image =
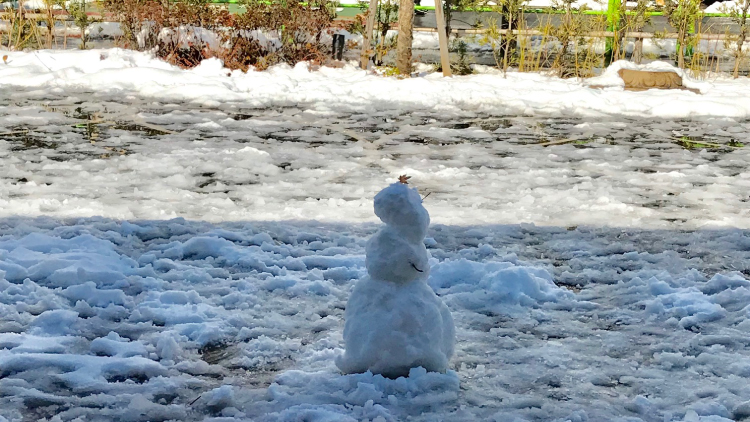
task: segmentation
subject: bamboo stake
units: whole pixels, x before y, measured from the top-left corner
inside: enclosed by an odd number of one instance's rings
[[[361,68],[366,70],[368,67],[370,57],[369,56],[369,51],[371,46],[372,34],[374,28],[375,18],[376,17],[378,0],[370,0],[368,12],[368,18],[366,25],[363,43],[361,53],[360,60],[360,64]]]
[[[444,77],[452,76],[452,71],[450,65],[448,46],[448,41],[446,31],[446,25],[443,8],[443,4],[442,0],[435,0],[435,13],[437,25],[442,71]]]

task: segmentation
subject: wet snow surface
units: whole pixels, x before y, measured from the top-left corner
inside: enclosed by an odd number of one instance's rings
[[[608,119],[590,120],[393,112],[345,115],[296,109],[186,108],[179,104],[97,101],[63,97],[43,100],[16,99],[0,107],[0,373],[0,420],[234,420],[281,421],[417,420],[724,421],[750,419],[750,236],[748,146],[749,122],[717,119],[685,121]],[[341,375],[333,361],[342,351],[343,310],[354,282],[365,274],[364,241],[379,228],[371,206],[374,194],[404,172],[412,176],[434,221],[426,240],[432,267],[430,284],[451,310],[457,327],[456,354],[446,375],[413,369],[409,377],[393,380],[369,374]]]

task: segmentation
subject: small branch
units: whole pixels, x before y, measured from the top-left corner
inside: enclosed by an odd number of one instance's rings
[[[0,136],[8,136],[22,134],[26,134],[30,131],[27,129],[22,130],[14,131],[10,132],[0,133]]]
[[[167,134],[174,134],[178,132],[176,132],[154,124],[148,123],[139,118],[134,118],[133,121],[136,124],[158,132],[161,132]]]
[[[539,146],[548,147],[546,146],[560,145],[576,141],[572,139],[563,139],[561,140],[552,141],[536,144]]]
[[[196,402],[202,397],[202,394],[201,394],[193,400],[189,403],[188,402],[188,406],[191,406]]]
[[[110,120],[98,119],[94,120],[81,120],[75,123],[70,124],[70,126],[75,126],[88,124],[89,125],[110,124],[115,124],[115,122]]]
[[[413,268],[417,271],[421,273],[425,272],[424,271],[419,269],[415,266],[416,265],[410,262],[410,264],[412,267]]]

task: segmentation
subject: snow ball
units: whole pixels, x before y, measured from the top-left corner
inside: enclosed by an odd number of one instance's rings
[[[177,258],[189,257],[191,259],[205,259],[208,257],[217,257],[222,255],[223,251],[227,248],[231,248],[234,244],[231,242],[222,238],[214,237],[204,237],[198,236],[190,239],[180,246],[177,246],[176,251],[178,254]]]
[[[74,327],[78,321],[79,314],[77,312],[68,310],[48,310],[37,316],[31,324],[34,328],[32,332],[36,334],[57,335],[66,335],[75,332]]]
[[[16,283],[20,283],[29,276],[25,267],[9,262],[5,261],[0,261],[0,271],[4,274],[1,276],[8,281]]]
[[[631,402],[625,404],[625,408],[630,411],[635,413],[642,414],[646,414],[650,409],[652,405],[650,401],[645,397],[641,395],[637,395]]]
[[[175,338],[176,334],[167,332],[160,336],[156,344],[156,351],[158,355],[162,360],[175,362],[182,354],[182,348],[176,340]]]
[[[163,420],[185,420],[187,415],[184,409],[177,405],[162,405],[151,402],[141,394],[135,394],[131,400],[125,411],[120,415],[119,419],[123,421]]]
[[[89,281],[82,284],[70,286],[62,291],[62,295],[69,299],[78,301],[81,300],[94,307],[105,307],[111,304],[122,305],[126,303],[128,299],[124,292],[118,289],[97,289],[96,283]]]
[[[139,342],[130,342],[128,339],[120,337],[116,332],[110,332],[107,336],[94,339],[90,345],[90,351],[96,355],[123,357],[124,358],[135,356],[147,357],[148,353],[144,345]]]
[[[221,385],[223,386],[211,390],[207,406],[211,408],[217,409],[222,409],[228,407],[234,406],[234,391],[232,385]]]
[[[725,418],[721,416],[715,415],[708,415],[702,416],[698,414],[695,410],[691,409],[686,412],[682,422],[732,422],[732,419]]]
[[[501,270],[486,279],[488,290],[497,293],[507,302],[530,306],[539,302],[555,302],[564,297],[572,298],[575,295],[571,292],[557,287],[552,280],[550,275],[544,270],[534,271],[538,269],[519,267],[513,267]]]
[[[393,378],[409,375],[411,369],[420,366],[429,371],[444,372],[454,351],[455,329],[450,311],[426,283],[420,282],[397,284],[366,277],[356,284],[350,297],[345,313],[344,340],[346,344],[345,354],[336,358],[336,365],[345,373],[361,373],[367,371]]]
[[[217,58],[211,58],[202,60],[200,64],[192,69],[191,72],[198,75],[205,76],[217,76],[221,74],[226,74],[224,67],[223,61]]]
[[[557,286],[550,275],[545,269],[518,265],[507,262],[490,262],[482,263],[462,259],[441,262],[432,267],[432,277],[429,283],[436,288],[450,288],[461,285],[460,289],[468,293],[464,299],[470,308],[491,308],[500,303],[518,305],[526,307],[534,307],[545,302],[562,302],[575,300],[575,294],[568,290]]]
[[[397,229],[387,226],[375,234],[368,242],[366,246],[366,268],[372,278],[397,283],[405,283],[420,278],[426,279],[429,273],[429,260],[426,248],[421,241],[413,243],[405,239]]]
[[[394,183],[384,189],[377,194],[374,199],[374,210],[376,215],[386,224],[391,226],[403,236],[413,242],[422,242],[426,235],[430,220],[429,214],[423,206],[421,197],[415,188],[411,188],[406,184],[398,183]]]

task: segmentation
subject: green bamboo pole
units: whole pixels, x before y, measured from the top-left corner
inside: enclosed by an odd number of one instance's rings
[[[693,55],[694,51],[694,47],[692,42],[686,46],[685,54],[685,58]],[[691,36],[695,34],[695,21],[693,20],[690,25],[689,28],[689,36]]]
[[[615,37],[607,37],[605,47],[605,66],[608,66],[614,59],[616,53],[615,49],[619,48],[616,44],[617,31],[619,30],[620,22],[620,12],[621,0],[609,0],[607,12],[607,30],[615,33]]]

